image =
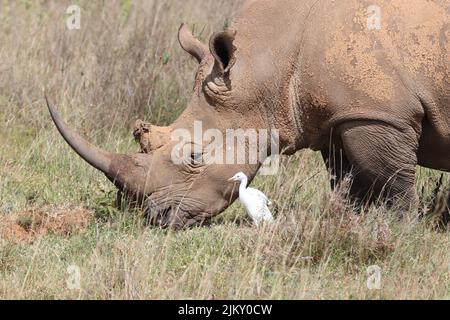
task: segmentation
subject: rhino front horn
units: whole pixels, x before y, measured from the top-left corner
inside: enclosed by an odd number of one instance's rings
[[[115,184],[117,188],[134,196],[140,196],[151,193],[150,172],[149,167],[152,167],[152,157],[149,155],[130,155],[110,153],[99,148],[88,142],[75,132],[69,128],[46,97],[47,106],[54,122],[58,130],[65,140],[78,155],[92,166],[104,173],[109,180]]]
[[[70,129],[61,118],[61,117],[56,111],[52,104],[50,102],[46,95],[45,97],[48,109],[53,120],[58,130],[65,140],[77,154],[81,156],[84,160],[97,169],[101,171],[106,174],[108,174],[110,169],[112,158],[111,154],[93,145],[81,137],[75,132]]]

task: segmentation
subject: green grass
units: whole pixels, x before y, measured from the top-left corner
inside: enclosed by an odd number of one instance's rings
[[[7,141],[15,140],[14,149],[19,156],[11,166],[0,168],[2,179],[2,209],[5,213],[31,207],[26,198],[33,191],[34,206],[55,205],[83,205],[95,212],[95,220],[86,230],[72,236],[47,235],[37,239],[33,244],[16,244],[4,241],[0,242],[0,297],[5,298],[104,298],[108,299],[247,298],[321,298],[349,298],[353,299],[378,298],[450,298],[449,283],[449,256],[450,234],[433,230],[426,219],[418,222],[398,221],[393,213],[377,208],[362,216],[355,215],[332,198],[327,181],[327,175],[317,154],[307,151],[285,160],[280,176],[256,178],[255,184],[275,200],[278,208],[277,224],[272,228],[256,229],[248,223],[239,224],[235,221],[246,220],[243,208],[237,203],[216,219],[211,227],[175,232],[148,228],[138,212],[116,209],[114,188],[104,177],[91,169],[66,146],[53,128],[32,139],[25,135],[18,139],[16,130],[8,130]],[[366,270],[369,265],[379,265],[383,271],[381,290],[368,290]],[[81,290],[70,290],[65,282],[71,277],[66,268],[72,265],[79,266],[81,274]],[[425,192],[431,192],[431,182],[439,177],[437,173],[420,168],[418,188],[424,185],[430,187]],[[114,139],[117,149],[124,151],[135,149],[134,143],[125,135]],[[43,143],[48,138],[52,144]],[[1,153],[8,156],[15,152]]]
[[[382,208],[374,208],[359,216],[335,193],[330,192],[326,171],[319,155],[306,150],[283,160],[279,176],[258,177],[253,184],[274,200],[277,216],[275,226],[257,229],[249,224],[241,205],[236,203],[214,220],[212,226],[177,232],[148,228],[138,211],[115,207],[115,189],[104,176],[91,168],[73,153],[56,131],[45,108],[42,92],[45,86],[66,120],[91,141],[111,151],[132,152],[139,148],[132,139],[130,127],[137,117],[161,124],[170,123],[183,109],[191,91],[195,65],[176,44],[176,28],[183,21],[194,24],[202,39],[229,22],[240,1],[166,1],[110,1],[104,6],[86,1],[79,1],[83,9],[82,30],[78,33],[69,33],[62,28],[66,3],[26,2],[3,1],[0,22],[5,28],[0,34],[0,61],[13,69],[0,68],[0,217],[5,218],[27,209],[83,207],[94,212],[94,219],[86,229],[70,235],[49,233],[29,243],[0,239],[0,298],[109,299],[247,298],[300,299],[389,299],[450,299],[450,233],[434,230],[429,220],[398,219],[395,213]],[[431,194],[440,173],[420,168],[417,175],[417,186],[423,200]],[[369,290],[367,286],[367,267],[378,264],[382,271],[381,290]],[[66,283],[71,278],[70,265],[80,269],[80,289],[70,289]],[[17,222],[27,227],[33,223],[25,216]],[[103,12],[103,19],[98,19],[94,12]],[[20,30],[20,37],[11,30]]]

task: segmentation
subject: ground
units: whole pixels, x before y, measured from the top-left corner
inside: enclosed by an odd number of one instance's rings
[[[0,34],[0,159],[0,298],[113,299],[243,298],[302,299],[380,299],[450,298],[450,232],[436,229],[431,214],[419,220],[408,217],[401,219],[381,205],[361,214],[345,201],[345,188],[333,193],[328,186],[328,176],[319,154],[307,150],[283,159],[279,174],[274,176],[258,176],[253,185],[266,193],[274,203],[275,225],[256,228],[249,223],[242,206],[236,203],[207,227],[178,232],[149,228],[139,211],[115,205],[115,188],[104,177],[76,156],[57,133],[45,108],[43,93],[46,88],[65,119],[81,133],[108,150],[130,152],[139,150],[131,135],[132,122],[138,117],[163,125],[173,120],[184,106],[192,88],[195,63],[177,46],[176,33],[178,25],[184,21],[194,24],[195,33],[205,40],[208,34],[228,24],[240,1],[110,1],[105,7],[80,0],[82,11],[81,30],[67,31],[65,24],[67,3],[49,4],[45,2],[5,1],[0,12],[0,22],[5,28]],[[440,172],[419,168],[417,176],[417,188],[425,207],[432,207],[429,199],[440,176]],[[375,270],[377,265],[380,271],[379,286],[370,270]]]

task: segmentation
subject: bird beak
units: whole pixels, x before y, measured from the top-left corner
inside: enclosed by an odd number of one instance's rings
[[[234,177],[231,178],[226,181],[233,182],[231,181],[236,181]]]

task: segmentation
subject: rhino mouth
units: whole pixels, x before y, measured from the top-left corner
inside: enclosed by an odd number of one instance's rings
[[[149,198],[144,201],[144,210],[147,224],[151,226],[166,229],[170,228],[171,229],[178,230],[187,229],[195,227],[205,226],[210,224],[210,218],[208,218],[206,214],[198,213],[193,214],[193,213],[183,209],[179,206],[169,205],[159,205]]]

